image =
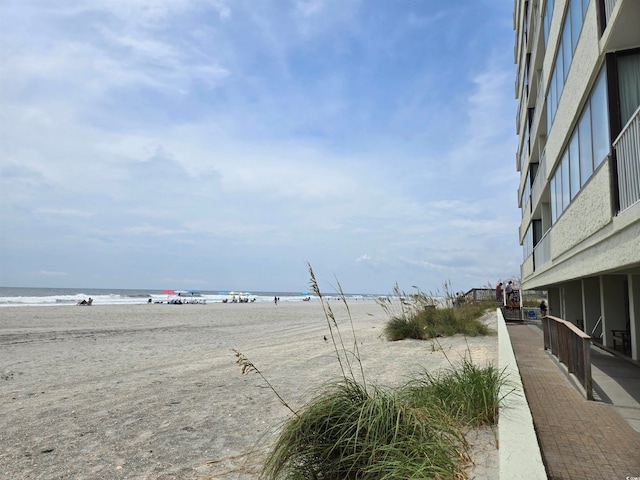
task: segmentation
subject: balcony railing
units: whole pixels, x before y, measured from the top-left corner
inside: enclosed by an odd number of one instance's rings
[[[534,271],[544,265],[550,262],[551,258],[550,243],[550,230],[545,233],[540,241],[535,245],[534,250]]]
[[[640,106],[624,128],[613,144],[616,154],[617,159],[618,181],[620,212],[625,210],[640,200]]]

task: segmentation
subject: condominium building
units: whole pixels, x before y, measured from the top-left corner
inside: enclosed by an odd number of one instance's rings
[[[514,12],[516,80],[515,93],[518,103],[516,123],[519,138],[516,162],[520,177],[518,200],[522,215],[519,236],[524,255],[521,271],[523,289],[547,289],[549,296],[549,314],[572,322],[606,346],[614,348],[636,360],[640,360],[640,0],[515,0]]]

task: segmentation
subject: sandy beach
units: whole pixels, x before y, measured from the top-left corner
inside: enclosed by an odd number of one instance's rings
[[[256,479],[267,444],[275,437],[280,425],[290,414],[257,374],[242,375],[232,349],[238,349],[254,363],[294,410],[304,404],[327,382],[339,378],[341,374],[329,336],[329,329],[319,302],[283,302],[276,306],[271,303],[184,305],[159,304],[0,308],[0,395],[2,402],[0,437],[0,477],[10,479]],[[349,305],[367,381],[380,386],[394,386],[405,382],[415,372],[445,368],[460,361],[470,350],[473,362],[497,364],[497,336],[443,338],[438,343],[411,340],[389,342],[380,337],[386,318],[382,308],[372,301],[353,301]],[[478,436],[473,478],[492,478],[497,469],[497,456],[491,431]],[[351,327],[342,302],[331,302],[344,338],[352,343]],[[495,330],[495,313],[484,318]]]

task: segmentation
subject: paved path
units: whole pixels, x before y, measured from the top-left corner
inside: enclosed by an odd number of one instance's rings
[[[544,351],[542,331],[538,326],[527,324],[510,324],[508,329],[546,467],[549,480],[581,479],[610,480],[640,477],[640,436],[616,411],[611,405],[587,400],[572,384],[550,355]]]

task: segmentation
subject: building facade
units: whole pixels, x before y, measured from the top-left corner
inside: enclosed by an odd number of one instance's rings
[[[607,346],[615,347],[636,360],[640,360],[640,0],[516,0],[514,6],[515,49],[514,54],[517,71],[515,90],[518,106],[516,124],[519,139],[516,162],[520,177],[518,200],[522,215],[519,236],[523,251],[521,273],[523,289],[546,289],[549,295],[549,314],[574,323]]]

